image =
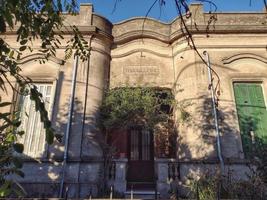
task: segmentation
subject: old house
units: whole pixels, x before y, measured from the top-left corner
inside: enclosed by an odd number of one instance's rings
[[[43,56],[39,53],[24,56],[21,61],[22,73],[33,80],[45,99],[50,116],[56,131],[63,135],[63,143],[57,142],[48,147],[45,143],[43,128],[31,102],[28,97],[16,97],[22,111],[22,126],[27,133],[21,139],[25,146],[25,161],[24,166],[25,178],[18,180],[25,188],[28,196],[43,196],[56,197],[60,194],[76,197],[98,196],[103,185],[103,174],[107,173],[107,185],[112,186],[114,191],[124,194],[131,189],[136,190],[145,189],[153,193],[156,189],[161,197],[168,196],[173,182],[177,182],[182,189],[188,182],[188,177],[196,177],[206,171],[213,171],[222,167],[225,172],[231,170],[236,177],[244,178],[248,172],[249,156],[253,148],[257,148],[258,141],[267,144],[267,117],[266,104],[267,82],[267,22],[266,13],[215,13],[211,22],[211,14],[204,12],[202,4],[190,4],[192,16],[184,21],[193,36],[195,45],[199,53],[215,72],[211,71],[193,48],[190,48],[181,28],[181,21],[179,17],[168,23],[163,23],[154,19],[134,18],[113,24],[107,19],[93,12],[93,4],[82,4],[78,16],[65,15],[65,22],[76,25],[89,43],[91,48],[90,56],[86,62],[72,58],[64,62],[64,44],[57,52],[57,58],[51,58],[44,64],[35,61]],[[103,149],[103,134],[97,126],[98,109],[102,101],[104,90],[108,88],[123,87],[127,85],[133,87],[151,87],[167,89],[172,92],[179,106],[172,112],[177,124],[173,127],[176,135],[174,139],[175,147],[173,155],[156,153],[156,136],[143,127],[129,127],[124,130],[113,130],[111,139],[117,152],[112,158],[108,169],[104,168]],[[16,48],[14,31],[6,34],[5,39]],[[7,101],[15,97],[10,93],[2,98]],[[188,116],[184,120],[180,107]],[[218,103],[216,117],[213,106]],[[65,39],[70,36],[66,32]],[[212,81],[208,78],[212,73]]]

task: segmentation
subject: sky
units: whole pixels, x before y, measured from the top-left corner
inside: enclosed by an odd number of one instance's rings
[[[151,6],[155,0],[119,0],[116,8],[114,11],[114,7],[116,0],[78,0],[78,3],[93,3],[94,8],[94,12],[103,16],[110,20],[111,22],[115,23],[134,17],[141,16],[145,16]],[[246,11],[258,12],[262,11],[264,7],[263,0],[211,0],[216,4],[217,8],[217,12],[235,12]],[[166,5],[160,8],[158,2],[152,9],[148,16],[153,18],[158,19],[164,22],[170,22],[177,16],[177,12],[173,0],[166,0]],[[205,11],[209,11],[211,6],[206,3],[205,6]],[[189,2],[198,2],[192,0]],[[211,9],[214,10],[213,6]]]

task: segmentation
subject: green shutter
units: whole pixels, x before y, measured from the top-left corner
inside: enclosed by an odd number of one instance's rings
[[[236,104],[239,123],[242,140],[243,148],[246,156],[248,157],[258,148],[262,145],[267,145],[267,113],[262,89],[261,84],[257,83],[234,83],[234,91]],[[251,136],[250,131],[254,131],[254,144]]]

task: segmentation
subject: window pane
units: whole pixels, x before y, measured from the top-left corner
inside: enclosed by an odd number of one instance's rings
[[[150,148],[151,150],[150,142],[151,138],[150,140],[150,132],[147,130],[142,130],[142,160],[150,160]]]
[[[137,130],[131,130],[130,134],[131,138],[131,149],[130,156],[131,160],[139,160],[139,137],[138,139],[139,135],[139,131]]]

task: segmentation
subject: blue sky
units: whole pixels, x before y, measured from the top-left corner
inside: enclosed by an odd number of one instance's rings
[[[78,0],[79,3],[93,3],[95,12],[107,18],[114,23],[133,17],[140,16],[145,16],[149,8],[153,4],[154,0],[121,0],[117,5],[116,11],[112,13],[116,0]],[[220,12],[243,11],[258,11],[256,12],[262,11],[264,6],[263,4],[263,0],[212,0],[217,6],[217,11]],[[174,5],[173,0],[166,0],[166,5],[162,9],[160,13],[160,8],[158,4],[156,4],[152,11],[149,14],[149,16],[158,19],[165,22],[169,22],[173,20],[177,16],[177,12]],[[205,4],[205,10],[208,11],[209,9],[209,5]],[[190,2],[196,2],[195,0]]]

